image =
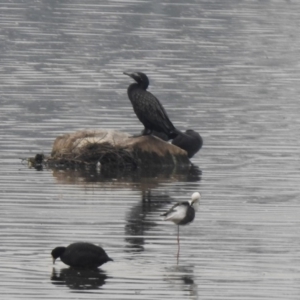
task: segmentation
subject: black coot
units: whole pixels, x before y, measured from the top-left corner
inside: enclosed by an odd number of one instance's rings
[[[68,247],[57,247],[52,250],[51,254],[53,258],[53,263],[55,263],[55,260],[60,257],[61,261],[68,265],[72,267],[83,268],[96,268],[109,261],[113,261],[106,253],[101,247],[94,245],[90,243],[82,242],[78,242],[69,245]]]

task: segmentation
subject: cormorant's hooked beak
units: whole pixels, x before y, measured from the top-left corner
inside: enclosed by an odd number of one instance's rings
[[[123,72],[123,74],[128,76],[132,78],[136,81],[140,78],[139,77],[137,73],[133,73]]]
[[[108,257],[108,261],[114,261],[112,258]]]
[[[139,84],[140,88],[141,88],[146,90],[149,84],[149,80],[145,74],[140,72],[136,72],[130,73],[124,72],[122,73],[130,77],[136,81]]]

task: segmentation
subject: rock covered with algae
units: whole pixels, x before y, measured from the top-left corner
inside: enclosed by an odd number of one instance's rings
[[[133,168],[145,166],[150,166],[158,164],[163,165],[177,165],[190,164],[186,151],[176,146],[162,140],[152,135],[133,137],[124,132],[112,130],[82,130],[74,133],[66,134],[59,136],[55,139],[50,157],[45,157],[44,160],[47,164],[66,164],[64,165],[81,164],[96,165],[100,163],[103,166],[131,167]]]

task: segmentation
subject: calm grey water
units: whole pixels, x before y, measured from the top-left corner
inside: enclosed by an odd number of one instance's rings
[[[157,1],[64,1],[12,1],[0,2],[0,91],[1,95],[0,154],[1,221],[0,266],[0,291],[3,299],[300,299],[299,232],[300,200],[299,113],[300,1],[177,0]],[[113,128],[135,134],[142,129],[127,98],[126,89],[131,81],[122,71],[143,71],[150,76],[150,90],[161,100],[174,124],[180,129],[192,128],[202,134],[205,146],[192,160],[195,166],[191,171],[166,170],[162,173],[141,170],[131,174],[116,174],[110,177],[97,173],[29,169],[20,160],[40,152],[49,154],[55,137],[61,134],[87,128]],[[88,241],[102,246],[115,261],[104,265],[98,272],[75,272],[59,261],[53,267],[50,252],[55,246],[66,245],[75,241]],[[194,191],[201,191],[201,205],[193,223],[181,229],[181,252],[178,267],[176,263],[176,226],[162,221],[160,215],[176,201],[187,200]]]

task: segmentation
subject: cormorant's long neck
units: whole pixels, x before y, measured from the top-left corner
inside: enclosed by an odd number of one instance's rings
[[[130,85],[129,86],[127,90],[127,92],[130,99],[130,96],[135,89],[139,89],[146,90],[149,84],[148,82],[142,82],[138,83],[133,83]]]
[[[146,90],[147,89],[149,85],[149,81],[148,78],[144,78],[144,80],[143,81],[139,83],[139,88]]]
[[[130,85],[129,86],[127,90],[127,93],[130,100],[131,98],[132,92],[140,86],[136,83],[134,83]]]

